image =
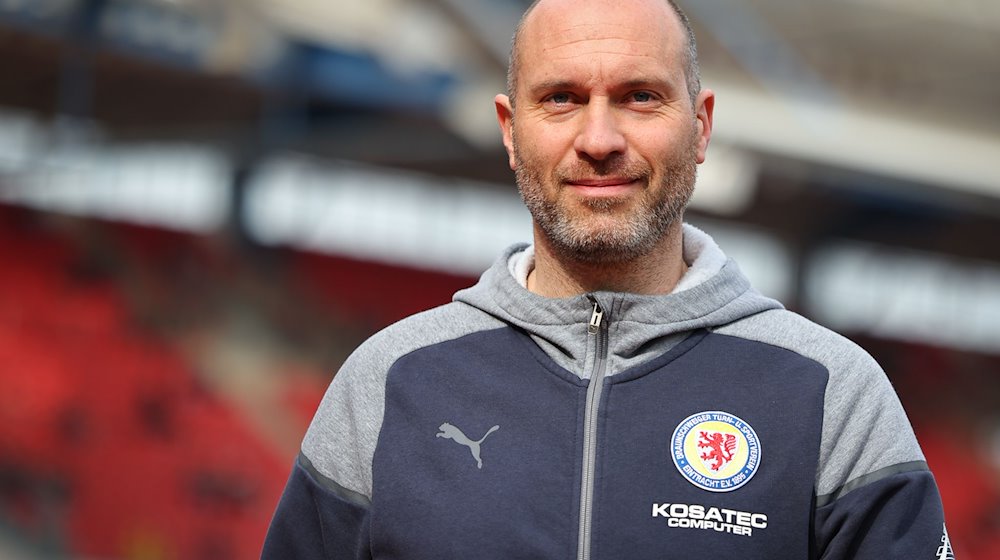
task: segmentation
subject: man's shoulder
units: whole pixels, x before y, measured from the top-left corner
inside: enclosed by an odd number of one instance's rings
[[[302,444],[303,452],[322,475],[355,492],[370,497],[372,484],[370,468],[372,455],[378,440],[383,415],[386,384],[391,369],[400,358],[424,348],[483,330],[502,327],[504,323],[465,303],[453,302],[405,318],[377,332],[355,349],[334,377],[320,405]],[[355,451],[345,453],[348,448]]]
[[[504,327],[505,323],[479,309],[465,303],[455,301],[409,316],[380,330],[365,341],[354,351],[345,364],[345,370],[370,369],[385,372],[401,357],[419,350],[474,333]]]
[[[847,369],[856,370],[860,369],[881,374],[881,369],[869,353],[852,340],[797,313],[784,309],[772,309],[755,314],[715,329],[720,334],[730,335],[779,347],[796,353],[819,363],[826,367],[832,376]]]

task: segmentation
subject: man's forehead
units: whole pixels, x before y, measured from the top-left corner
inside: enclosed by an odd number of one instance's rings
[[[585,23],[562,29],[555,29],[536,38],[534,53],[543,58],[553,59],[570,58],[590,55],[613,54],[666,59],[676,51],[665,37],[657,34],[645,33],[625,25],[603,22]]]

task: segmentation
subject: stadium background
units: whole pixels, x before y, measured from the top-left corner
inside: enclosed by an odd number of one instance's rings
[[[519,0],[0,0],[0,559],[238,559],[255,557],[302,434],[331,376],[356,343],[399,317],[447,301],[455,290],[469,285],[504,245],[530,237],[529,220],[516,195],[494,121],[491,95],[502,90],[510,30],[527,3]],[[1000,109],[1000,4],[990,1],[843,0],[819,4],[777,0],[683,0],[699,35],[704,83],[718,92],[716,135],[688,219],[710,231],[767,295],[857,340],[881,361],[902,398],[940,484],[957,556],[980,560],[1000,557]]]

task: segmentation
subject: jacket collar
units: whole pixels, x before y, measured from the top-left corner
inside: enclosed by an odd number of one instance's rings
[[[547,298],[528,291],[524,284],[533,259],[533,247],[521,243],[509,247],[482,276],[476,285],[455,294],[454,300],[468,304],[526,331],[551,358],[579,375],[586,358],[588,326],[595,301],[601,306],[609,323],[609,352],[611,372],[621,371],[668,349],[695,330],[717,327],[765,310],[782,308],[779,302],[756,293],[733,259],[728,259],[710,236],[691,226],[684,225],[684,257],[690,268],[670,295],[647,295],[601,291],[564,298]]]

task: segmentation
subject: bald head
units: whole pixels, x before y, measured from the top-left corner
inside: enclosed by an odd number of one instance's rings
[[[698,64],[696,40],[689,20],[686,15],[673,0],[657,0],[663,2],[665,9],[662,17],[668,18],[673,17],[680,26],[685,36],[684,55],[684,71],[688,94],[693,104],[701,89],[699,68]],[[540,5],[549,3],[553,0],[535,0],[523,14],[515,30],[512,42],[507,77],[507,86],[509,98],[512,105],[516,104],[516,98],[521,61],[520,45],[524,38],[526,28],[530,26],[533,14]]]

